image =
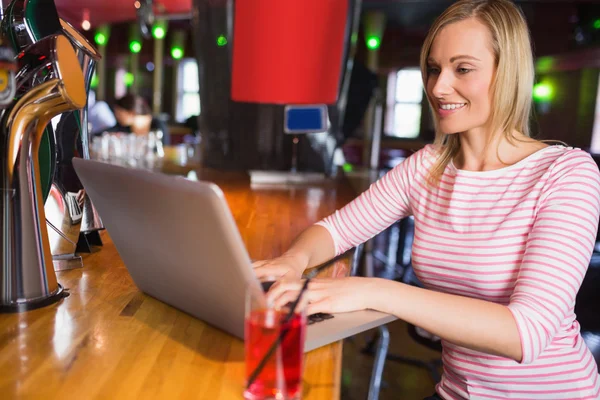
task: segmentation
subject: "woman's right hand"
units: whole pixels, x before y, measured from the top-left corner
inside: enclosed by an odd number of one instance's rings
[[[299,279],[302,275],[307,266],[305,262],[299,257],[284,254],[284,255],[272,259],[257,261],[253,263],[253,267],[258,279],[267,277]]]

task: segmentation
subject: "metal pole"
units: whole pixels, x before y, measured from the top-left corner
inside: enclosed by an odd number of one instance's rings
[[[137,53],[131,53],[130,56],[130,71],[133,75],[134,79],[130,89],[131,94],[137,95],[138,94],[139,68],[139,54]]]
[[[390,339],[389,331],[386,325],[379,326],[379,333],[380,335],[376,355],[374,362],[368,394],[368,400],[378,400],[381,386],[383,372],[389,347]]]
[[[376,89],[374,96],[374,109],[372,127],[371,138],[370,161],[369,166],[371,170],[378,170],[379,164],[379,159],[381,144],[382,129],[383,111],[383,105],[381,99],[381,93],[380,89]]]
[[[96,101],[106,101],[106,45],[98,45],[98,50],[101,57],[97,64],[97,71],[98,85],[96,91]]]

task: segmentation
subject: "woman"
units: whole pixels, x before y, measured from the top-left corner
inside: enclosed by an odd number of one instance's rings
[[[301,234],[286,253],[276,259],[254,263],[258,276],[276,275],[284,277],[268,294],[279,306],[296,297],[302,284],[298,279],[305,268],[318,264],[374,236],[399,219],[413,214],[415,226],[412,260],[415,272],[426,288],[419,288],[388,280],[356,277],[314,280],[308,289],[309,313],[373,309],[392,314],[443,339],[444,374],[433,398],[452,399],[599,399],[600,385],[596,363],[581,337],[573,309],[577,292],[585,275],[595,241],[600,209],[600,174],[594,161],[583,150],[549,145],[529,138],[528,119],[530,114],[534,69],[530,41],[525,20],[514,4],[507,0],[462,0],[449,7],[434,23],[422,48],[421,67],[427,96],[435,115],[437,131],[435,143],[412,155],[351,203]]]
[[[139,135],[147,134],[150,129],[152,119],[151,110],[147,103],[142,97],[131,94],[127,94],[116,101],[113,108],[114,110],[114,114],[117,123],[112,127],[104,131],[110,132],[134,133]]]

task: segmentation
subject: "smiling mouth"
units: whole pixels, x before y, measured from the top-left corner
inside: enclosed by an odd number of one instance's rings
[[[440,104],[439,107],[440,110],[448,111],[457,110],[462,108],[467,104],[465,103],[454,103],[452,104]]]

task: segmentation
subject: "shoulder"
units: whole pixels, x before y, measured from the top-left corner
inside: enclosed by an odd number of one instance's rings
[[[434,145],[428,143],[426,146],[408,156],[404,162],[399,165],[406,164],[404,166],[412,169],[417,168],[422,169],[424,168],[428,170],[434,163],[437,158],[439,154]]]
[[[598,166],[589,153],[578,148],[557,146],[552,152],[548,152],[551,162],[548,168],[549,177],[554,179],[559,178],[563,178],[571,176],[587,176],[594,179],[600,179],[600,171]]]
[[[544,186],[544,191],[548,195],[555,193],[574,195],[578,193],[600,200],[600,171],[596,163],[589,153],[577,148],[557,146],[548,156],[551,157],[549,165],[545,175],[546,180]]]
[[[397,165],[387,174],[390,179],[399,181],[406,185],[413,185],[415,181],[422,181],[427,179],[429,172],[435,164],[438,157],[438,153],[436,149],[433,145],[429,144],[406,157],[402,162]]]

